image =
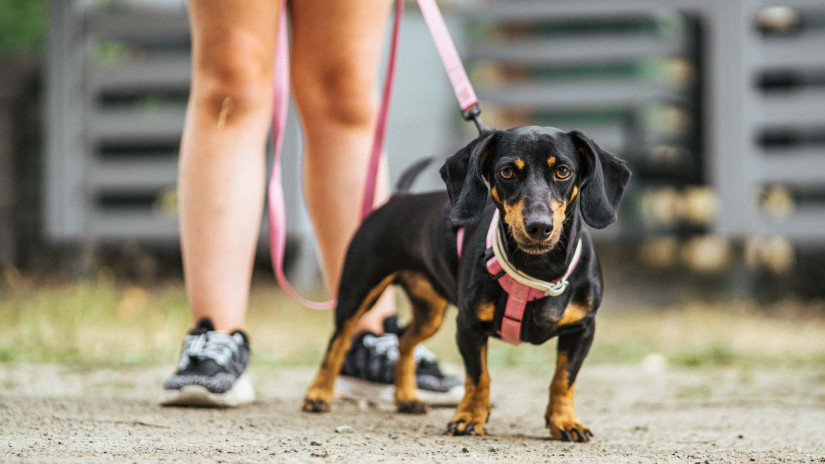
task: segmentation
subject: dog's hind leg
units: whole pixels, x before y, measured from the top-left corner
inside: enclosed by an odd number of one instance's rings
[[[482,331],[472,329],[472,322],[468,322],[464,315],[460,312],[457,321],[457,341],[465,366],[467,376],[465,383],[465,393],[453,416],[448,424],[445,434],[452,435],[470,435],[474,434],[482,436],[485,434],[485,425],[488,419],[491,408],[490,389],[491,380],[487,366],[487,334]]]
[[[550,397],[545,416],[546,425],[550,432],[551,438],[566,441],[588,442],[593,435],[589,429],[580,423],[575,412],[573,400],[575,380],[582,363],[588,352],[593,340],[595,324],[594,319],[584,322],[582,329],[559,336],[556,370],[550,388]]]
[[[402,413],[423,414],[427,409],[426,404],[420,400],[417,393],[416,374],[416,368],[417,364],[414,358],[414,352],[417,345],[432,336],[441,326],[448,303],[446,299],[441,296],[436,292],[427,278],[423,274],[411,272],[400,272],[397,279],[405,291],[411,301],[413,317],[399,341],[399,357],[396,364],[395,379],[395,400],[398,411]]]
[[[354,326],[361,316],[371,308],[384,291],[395,279],[395,274],[390,274],[385,276],[374,285],[363,285],[363,282],[349,282],[350,279],[343,279],[341,285],[344,290],[339,293],[339,299],[336,309],[336,329],[330,341],[322,364],[313,382],[305,395],[302,409],[307,412],[324,412],[328,411],[333,398],[335,381],[340,371],[345,356],[351,345],[351,333]]]

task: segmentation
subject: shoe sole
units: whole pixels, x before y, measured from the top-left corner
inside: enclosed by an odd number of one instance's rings
[[[231,389],[223,393],[214,393],[202,386],[198,385],[191,385],[185,386],[178,390],[164,390],[160,402],[161,406],[183,406],[206,407],[234,407],[250,403],[255,400],[255,392],[251,381],[248,375],[244,373],[236,380]]]
[[[340,375],[335,384],[336,393],[346,399],[391,405],[395,405],[394,394],[394,385],[371,382],[353,377]],[[418,389],[419,398],[425,403],[433,407],[456,407],[464,396],[464,387],[459,385],[446,392],[436,392]]]

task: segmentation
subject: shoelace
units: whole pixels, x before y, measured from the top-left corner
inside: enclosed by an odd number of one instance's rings
[[[211,359],[219,365],[225,366],[234,354],[238,352],[239,345],[243,343],[242,335],[238,334],[231,335],[223,332],[212,331],[203,334],[186,336],[184,343],[183,351],[179,368],[184,369],[192,359]]]
[[[397,361],[399,354],[399,340],[397,335],[393,334],[387,334],[380,336],[376,336],[368,334],[364,337],[363,342],[365,346],[374,348],[379,355],[385,356],[392,361]],[[419,344],[415,349],[413,355],[416,362],[424,361],[432,363],[436,363],[437,359],[436,355],[424,346]]]

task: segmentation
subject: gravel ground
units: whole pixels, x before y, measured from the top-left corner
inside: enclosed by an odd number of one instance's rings
[[[584,445],[550,441],[542,425],[551,365],[533,371],[492,368],[494,406],[486,437],[447,437],[440,434],[452,413],[451,409],[435,409],[425,416],[401,416],[386,406],[371,407],[338,400],[330,414],[314,415],[299,412],[300,399],[314,369],[252,367],[259,398],[255,404],[232,410],[161,408],[154,403],[167,368],[91,369],[53,365],[0,365],[0,461],[5,462],[385,462],[622,462],[738,463],[743,462],[825,462],[825,375],[810,370],[668,369],[655,361],[638,366],[585,366],[576,385],[579,418],[597,434],[593,442]]]

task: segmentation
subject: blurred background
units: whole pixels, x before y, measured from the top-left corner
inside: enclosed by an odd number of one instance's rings
[[[482,102],[484,123],[497,128],[536,124],[583,130],[602,146],[626,160],[635,173],[615,225],[595,234],[608,286],[592,362],[675,363],[681,365],[825,365],[825,27],[825,4],[819,0],[662,0],[444,1],[439,2]],[[190,76],[190,42],[184,0],[0,0],[0,327],[0,362],[63,361],[82,363],[172,363],[184,330],[191,324],[182,287],[176,211],[176,163]],[[462,121],[445,73],[416,6],[410,1],[403,22],[399,64],[387,143],[393,177],[421,156],[446,157],[473,137],[473,127]],[[315,363],[331,329],[332,314],[302,310],[276,288],[262,238],[250,307],[250,329],[259,363]],[[285,149],[285,177],[289,231],[288,274],[304,291],[322,297],[312,229],[300,200],[300,128],[292,110]],[[520,364],[547,361],[552,344],[530,354],[502,347],[490,356],[493,363]],[[449,326],[432,343],[447,360],[458,360]],[[417,190],[442,188],[435,167],[418,182]]]

